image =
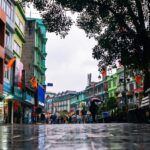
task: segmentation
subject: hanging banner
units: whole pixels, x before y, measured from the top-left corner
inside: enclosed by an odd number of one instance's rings
[[[22,74],[23,66],[22,62],[18,59],[16,59],[15,72],[15,85],[21,89],[22,89]]]
[[[39,85],[37,90],[37,94],[38,104],[42,106],[44,106],[45,100],[45,89],[41,86]]]

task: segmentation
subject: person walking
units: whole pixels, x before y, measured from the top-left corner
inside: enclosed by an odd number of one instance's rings
[[[99,99],[95,97],[96,98],[91,98],[89,104],[89,109],[91,113],[93,121],[93,123],[96,123],[96,115],[98,110],[98,106],[97,101],[98,103]]]

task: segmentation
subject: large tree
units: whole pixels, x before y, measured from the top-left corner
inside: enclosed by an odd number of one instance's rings
[[[46,22],[50,25],[52,21],[58,27],[55,23],[55,21],[63,27],[62,29],[60,27],[59,33],[63,29],[66,31],[68,31],[71,24],[70,17],[68,22],[65,24],[62,23],[63,22],[67,21],[67,19],[60,19],[63,15],[65,10],[70,10],[74,12],[78,12],[79,15],[77,19],[77,25],[81,28],[86,32],[89,37],[93,37],[99,42],[93,49],[93,57],[99,60],[101,65],[109,65],[114,63],[117,59],[121,59],[121,63],[131,68],[136,69],[143,70],[144,76],[144,90],[150,87],[150,69],[149,71],[150,65],[150,0],[49,0],[48,2],[42,1],[40,5],[35,2],[34,3],[38,10],[45,10],[42,16]],[[52,6],[55,5],[54,10],[59,7],[59,11],[62,16],[56,17],[52,15],[56,11],[52,11]],[[61,24],[55,20],[63,20]]]

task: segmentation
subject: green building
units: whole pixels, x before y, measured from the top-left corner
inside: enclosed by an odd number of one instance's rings
[[[82,103],[85,103],[86,105],[85,92],[86,91],[80,91],[82,92],[77,92],[77,94],[73,96],[72,95],[70,102],[71,100],[70,104],[71,110],[74,111],[79,110]]]
[[[42,19],[27,18],[25,33],[26,42],[24,46],[23,45],[22,59],[26,73],[26,85],[30,87],[30,83],[29,82],[32,77],[35,76],[38,81],[39,84],[41,85],[45,85],[45,73],[46,69],[45,62],[47,53],[46,52],[46,44],[47,40],[46,35],[47,30],[44,24],[43,23]]]
[[[42,19],[32,18],[27,18],[26,24],[25,27],[25,35],[26,43],[24,44],[22,54],[21,59],[23,63],[25,71],[25,81],[26,91],[31,94],[35,94],[36,91],[35,101],[35,105],[42,106],[43,108],[45,101],[45,79],[45,73],[46,69],[45,62],[47,53],[46,52],[46,44],[47,40],[46,35],[47,30],[46,27],[43,22]],[[32,77],[35,77],[38,82],[38,84],[37,93],[36,90],[32,88],[30,81]],[[40,93],[42,93],[42,96],[40,96]]]
[[[111,98],[109,97],[114,97],[117,95],[115,95],[117,88],[118,82],[118,78],[117,73],[116,73],[112,75],[107,77],[108,93],[108,97]]]

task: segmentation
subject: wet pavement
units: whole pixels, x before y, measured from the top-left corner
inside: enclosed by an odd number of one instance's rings
[[[0,150],[150,150],[150,125],[146,124],[67,124],[61,125],[63,124],[57,125],[15,125],[11,126],[11,125],[0,126]]]

